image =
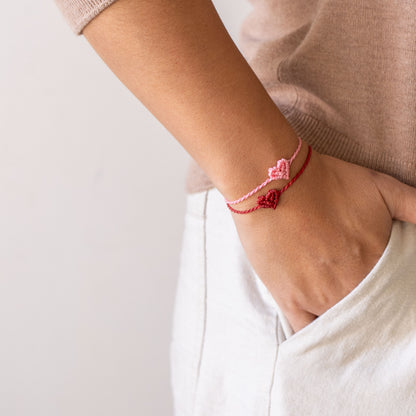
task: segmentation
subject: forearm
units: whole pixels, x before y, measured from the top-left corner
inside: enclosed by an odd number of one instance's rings
[[[210,0],[118,0],[89,23],[83,32],[88,41],[114,73],[171,133],[203,169],[223,195],[230,199],[238,196],[263,181],[268,168],[282,157],[289,157],[297,147],[297,140],[295,134],[237,48],[227,32]]]

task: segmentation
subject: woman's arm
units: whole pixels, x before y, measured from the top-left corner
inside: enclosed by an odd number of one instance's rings
[[[210,0],[117,0],[88,24],[84,29],[83,34],[112,71],[172,134],[203,169],[223,195],[229,199],[235,199],[264,181],[267,168],[283,157],[290,157],[297,146],[296,135],[266,91],[228,34]],[[305,145],[301,153],[295,160],[292,172],[296,172],[305,159],[307,150]]]
[[[227,33],[210,0],[118,0],[87,25],[83,33],[89,42],[118,77],[176,138],[204,170],[226,199],[236,199],[263,181],[266,169],[283,157],[289,158],[298,145],[296,135],[267,93]],[[368,273],[383,253],[392,228],[392,218],[416,222],[416,190],[387,175],[313,151],[311,159],[305,172],[285,194],[276,210],[264,209],[248,215],[231,214],[249,261],[284,313],[295,331],[303,328],[349,293]],[[291,176],[297,172],[305,159],[308,146],[304,146],[294,162]],[[267,188],[281,186],[274,180]]]

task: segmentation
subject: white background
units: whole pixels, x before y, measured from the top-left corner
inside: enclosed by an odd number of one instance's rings
[[[185,204],[184,181],[189,156],[167,131],[109,70],[83,37],[72,33],[52,0],[46,2],[21,0],[4,5],[0,19],[0,299],[0,415],[5,416],[172,415],[172,399],[170,390],[168,352]],[[215,4],[223,21],[237,43],[238,25],[251,6],[244,0],[216,0]],[[162,187],[169,201],[169,209],[157,198]]]

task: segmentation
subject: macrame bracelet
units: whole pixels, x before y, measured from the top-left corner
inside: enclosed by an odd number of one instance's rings
[[[305,169],[310,159],[312,150],[311,146],[309,144],[308,149],[308,154],[306,159],[303,165],[297,174],[293,178],[291,181],[286,184],[283,188],[279,189],[270,189],[266,195],[262,195],[258,197],[256,206],[246,210],[237,210],[231,207],[230,203],[227,203],[228,208],[233,212],[239,214],[247,214],[252,212],[260,208],[271,208],[275,209],[277,206],[279,201],[280,195],[292,185],[296,181]]]
[[[261,184],[251,191],[242,197],[234,201],[229,201],[225,199],[225,203],[232,205],[236,204],[245,200],[257,192],[269,183],[274,180],[283,179],[290,179],[290,167],[293,161],[299,152],[301,147],[302,142],[300,137],[298,137],[298,146],[291,158],[288,160],[284,158],[277,161],[276,165],[268,169],[268,176],[270,177]]]

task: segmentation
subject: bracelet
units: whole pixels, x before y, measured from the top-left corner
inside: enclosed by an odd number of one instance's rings
[[[300,137],[298,137],[298,146],[291,158],[288,160],[284,158],[277,161],[276,165],[268,169],[268,174],[269,178],[261,184],[251,191],[242,197],[234,201],[229,201],[225,199],[226,203],[231,205],[236,204],[245,200],[261,189],[269,183],[274,180],[281,179],[290,179],[290,167],[293,161],[299,152],[301,147],[302,142]]]
[[[275,209],[277,206],[279,201],[280,195],[296,181],[305,169],[310,159],[312,149],[310,145],[308,145],[308,154],[306,159],[303,165],[299,171],[290,182],[287,183],[283,188],[279,189],[270,189],[266,195],[262,195],[258,197],[256,206],[246,210],[237,210],[231,207],[230,203],[227,203],[228,208],[233,212],[239,214],[245,214],[250,213],[260,208],[271,208]]]

